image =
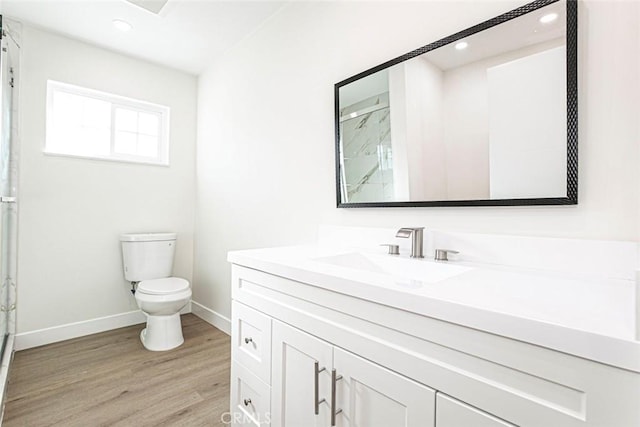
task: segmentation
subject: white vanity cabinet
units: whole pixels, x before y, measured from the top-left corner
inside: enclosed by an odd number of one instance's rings
[[[259,265],[246,266],[234,264],[232,269],[233,324],[232,337],[232,413],[235,425],[283,427],[330,427],[334,409],[336,426],[535,427],[637,427],[640,423],[640,406],[632,396],[640,397],[640,374],[510,338],[393,307],[392,300],[387,304],[349,295],[348,290],[340,291],[330,277],[310,276],[311,284],[258,269]],[[334,289],[321,285],[325,278]]]
[[[433,426],[435,411],[435,391],[404,377],[281,322],[273,322],[273,353],[272,426],[285,426],[289,427],[312,426],[422,427]]]
[[[322,427],[330,425],[330,415],[331,371],[333,364],[333,347],[328,343],[280,322],[275,320],[272,334],[273,352],[272,366],[273,378],[273,402],[271,415],[273,426],[297,426]]]
[[[232,309],[232,356],[231,379],[231,408],[233,424],[240,426],[268,426],[270,421],[271,391],[270,385],[271,375],[271,318],[266,315],[237,302],[233,302]]]
[[[514,425],[499,419],[491,415],[449,397],[438,392],[436,402],[437,409],[436,418],[436,427],[462,427],[466,426],[473,427],[514,427]]]
[[[270,420],[271,390],[268,384],[264,383],[249,370],[235,360],[231,368],[231,412],[232,418],[222,420],[226,422],[231,420],[233,425],[247,427],[264,426],[268,426]]]

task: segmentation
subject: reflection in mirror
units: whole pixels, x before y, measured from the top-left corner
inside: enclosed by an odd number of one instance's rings
[[[568,172],[567,87],[567,6],[566,1],[535,2],[486,23],[492,25],[482,31],[473,32],[475,27],[443,40],[437,48],[428,46],[417,52],[336,85],[337,109],[338,190],[339,206],[401,206],[405,205],[524,204],[576,204],[577,194],[568,194]],[[511,19],[519,9],[521,14]]]

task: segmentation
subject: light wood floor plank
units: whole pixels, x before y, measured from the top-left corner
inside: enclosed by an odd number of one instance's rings
[[[229,410],[230,340],[228,336],[195,316],[189,314],[182,317],[183,331],[185,343],[177,349],[165,352],[153,352],[145,350],[139,340],[139,334],[144,326],[138,325],[17,352],[11,367],[3,425],[7,427],[20,426],[119,426],[223,426],[222,415]]]

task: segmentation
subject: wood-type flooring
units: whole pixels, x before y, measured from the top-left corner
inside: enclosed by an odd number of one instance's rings
[[[137,325],[17,352],[11,366],[3,424],[4,427],[23,426],[83,426],[224,426],[229,406],[230,357],[230,337],[192,314],[181,316],[185,343],[179,348],[164,352],[152,352],[144,349],[138,337],[144,325]]]

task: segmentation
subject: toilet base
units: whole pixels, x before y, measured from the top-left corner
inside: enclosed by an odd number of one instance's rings
[[[180,313],[166,316],[159,316],[147,315],[147,321],[146,328],[141,331],[140,338],[143,345],[147,350],[154,351],[167,351],[178,347],[184,343],[181,324]]]

